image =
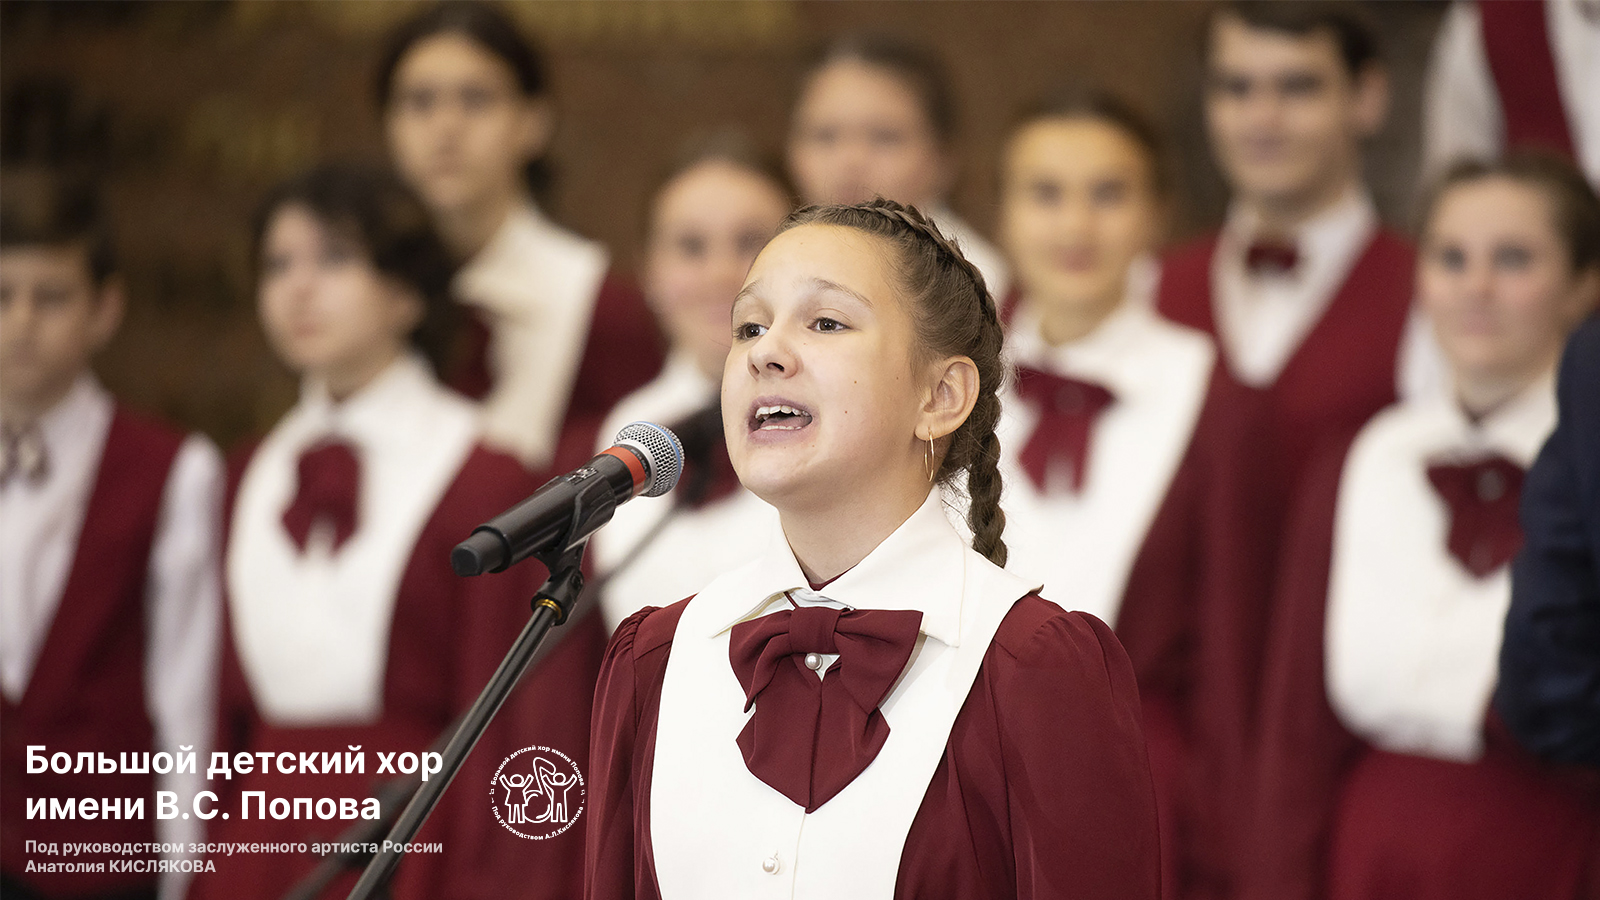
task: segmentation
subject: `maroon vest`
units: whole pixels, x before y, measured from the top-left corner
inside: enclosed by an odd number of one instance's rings
[[[183,440],[181,435],[117,409],[114,415],[62,596],[21,703],[4,702],[0,717],[0,842],[4,873],[47,897],[73,897],[155,883],[156,875],[132,873],[27,874],[26,862],[97,861],[123,857],[34,855],[26,853],[25,841],[57,842],[150,841],[154,839],[155,794],[153,774],[111,773],[26,773],[26,746],[45,745],[49,754],[70,753],[76,768],[79,752],[103,753],[110,757],[152,751],[153,732],[145,695],[146,589],[149,561],[166,481]],[[143,819],[26,819],[28,798],[143,800]]]
[[[1549,43],[1546,3],[1541,0],[1479,0],[1484,51],[1500,102],[1505,126],[1505,145],[1508,149],[1540,148],[1557,152],[1569,159],[1575,159],[1575,145],[1562,99],[1553,51]]]

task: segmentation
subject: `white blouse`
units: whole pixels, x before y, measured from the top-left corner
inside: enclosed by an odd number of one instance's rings
[[[1360,432],[1345,461],[1338,495],[1326,622],[1326,678],[1331,706],[1348,729],[1387,750],[1469,762],[1481,755],[1483,722],[1495,680],[1504,620],[1510,601],[1509,566],[1475,579],[1447,550],[1451,511],[1427,479],[1427,466],[1437,462],[1468,462],[1497,453],[1527,468],[1557,422],[1553,378],[1548,375],[1474,426],[1456,404],[1439,398],[1398,404],[1379,414]]]
[[[320,384],[306,383],[299,403],[276,425],[253,455],[239,488],[226,567],[233,635],[242,667],[261,715],[277,725],[300,726],[373,722],[381,718],[391,619],[400,581],[420,533],[478,441],[480,430],[477,407],[438,384],[424,360],[403,356],[356,394],[336,404]],[[282,525],[282,515],[296,494],[300,454],[329,438],[353,444],[360,466],[356,532],[335,551],[327,534],[314,529],[303,554]]]

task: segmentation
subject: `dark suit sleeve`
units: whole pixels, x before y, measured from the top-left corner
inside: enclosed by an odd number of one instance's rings
[[[1559,423],[1527,476],[1520,510],[1526,543],[1513,565],[1513,595],[1502,648],[1496,706],[1510,731],[1530,750],[1554,760],[1600,766],[1600,319],[1592,319],[1576,333],[1567,348],[1558,383]]]

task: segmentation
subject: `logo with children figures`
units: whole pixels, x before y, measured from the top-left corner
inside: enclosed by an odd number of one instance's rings
[[[505,759],[495,773],[491,786],[491,801],[497,821],[508,830],[521,837],[534,840],[553,838],[568,830],[582,815],[586,798],[586,786],[582,775],[574,761],[561,751],[544,745],[522,748]]]

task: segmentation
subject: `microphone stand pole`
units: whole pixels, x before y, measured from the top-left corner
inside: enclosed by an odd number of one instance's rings
[[[405,853],[404,846],[414,838],[498,710],[530,664],[549,629],[566,622],[584,588],[581,563],[587,540],[563,551],[540,558],[551,574],[532,600],[533,615],[484,690],[463,717],[461,723],[443,751],[442,768],[414,794],[350,894],[347,900],[372,900],[385,885]]]

